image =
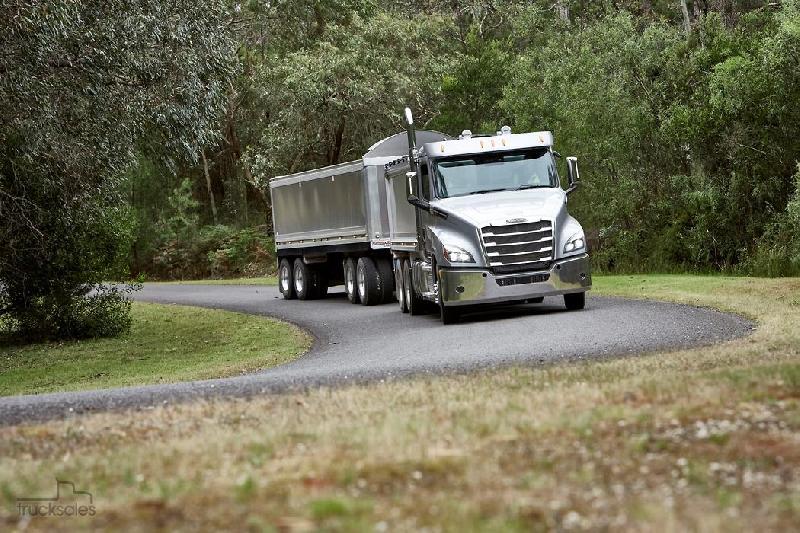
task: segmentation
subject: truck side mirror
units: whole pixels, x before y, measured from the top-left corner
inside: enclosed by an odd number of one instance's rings
[[[418,186],[417,171],[410,171],[406,172],[407,184],[407,193],[410,202],[412,197],[415,198],[419,198],[418,190]]]
[[[580,178],[578,164],[576,157],[571,156],[566,158],[567,162],[567,173],[569,185],[568,189],[566,191],[567,194],[570,194],[575,191],[578,187],[580,183]]]
[[[419,192],[419,176],[417,171],[406,172],[407,184],[407,192],[408,196],[407,199],[410,204],[423,209],[429,209],[430,206],[428,202],[420,197]]]

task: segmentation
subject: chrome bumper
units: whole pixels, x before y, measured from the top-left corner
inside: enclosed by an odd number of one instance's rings
[[[539,297],[587,291],[591,288],[591,269],[588,253],[555,262],[548,271],[528,272],[496,276],[488,270],[467,268],[461,269],[439,268],[439,281],[442,285],[442,293],[445,306],[451,306],[523,300]]]

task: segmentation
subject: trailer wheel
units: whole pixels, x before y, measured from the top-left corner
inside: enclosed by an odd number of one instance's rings
[[[356,283],[358,290],[358,295],[362,304],[368,306],[376,305],[382,302],[382,296],[380,275],[374,261],[368,257],[360,257],[357,263],[356,270]]]
[[[565,305],[568,310],[579,310],[585,308],[585,292],[566,294],[564,296]]]
[[[380,292],[381,294],[380,303],[390,303],[393,299],[393,293],[395,289],[393,269],[391,259],[380,258],[375,261],[378,270],[380,281]]]
[[[421,315],[424,311],[424,302],[416,294],[413,287],[413,274],[410,262],[409,260],[404,260],[402,269],[403,273],[403,281],[406,304],[409,314],[414,315]]]
[[[294,280],[294,289],[298,299],[303,300],[309,300],[315,298],[317,283],[317,274],[315,270],[306,265],[302,258],[297,258],[294,262],[293,276]]]
[[[395,271],[395,288],[401,312],[404,313],[408,313],[408,309],[406,299],[405,286],[403,272],[403,267],[404,261],[398,261],[397,268]]]
[[[284,299],[291,300],[296,298],[296,294],[294,288],[294,282],[292,269],[292,265],[288,259],[285,258],[280,261],[278,270],[279,284],[279,289]]]
[[[343,264],[343,274],[346,293],[348,299],[351,303],[356,304],[360,303],[356,281],[356,263],[353,258],[346,258]]]

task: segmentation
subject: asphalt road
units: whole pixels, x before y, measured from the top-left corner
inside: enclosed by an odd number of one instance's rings
[[[401,314],[396,304],[371,307],[350,304],[337,289],[325,300],[307,302],[282,300],[276,287],[191,285],[147,285],[136,296],[137,300],[198,306],[283,318],[307,329],[317,338],[310,352],[291,363],[250,375],[203,381],[83,392],[59,393],[0,398],[0,424],[5,425],[59,418],[85,412],[146,407],[192,399],[224,396],[241,397],[325,385],[386,380],[411,375],[465,372],[481,368],[622,356],[717,342],[748,334],[753,326],[749,321],[732,315],[681,305],[588,296],[586,310],[569,312],[564,309],[562,298],[546,298],[544,303],[501,307],[465,316],[459,324],[442,326],[437,315],[412,316]]]

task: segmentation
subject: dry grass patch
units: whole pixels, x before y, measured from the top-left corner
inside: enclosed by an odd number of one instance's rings
[[[201,528],[269,530],[547,530],[551,529],[740,530],[744,529],[787,530],[800,522],[800,280],[765,280],[676,276],[598,278],[599,293],[663,298],[739,312],[758,319],[759,327],[752,336],[712,347],[610,361],[507,370],[446,378],[422,379],[234,401],[199,402],[125,414],[99,414],[66,421],[0,429],[0,493],[5,500],[0,518],[7,527],[41,529],[106,528],[186,530]],[[55,476],[94,493],[98,514],[90,519],[20,521],[13,498],[52,492]]]

